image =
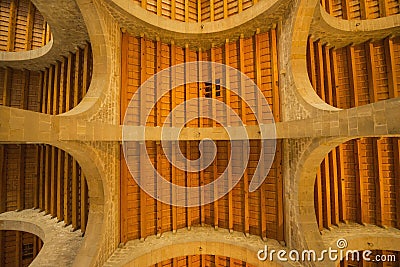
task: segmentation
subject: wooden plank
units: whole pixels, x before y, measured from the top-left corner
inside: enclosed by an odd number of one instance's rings
[[[396,65],[394,55],[393,40],[389,37],[387,37],[384,42],[385,52],[386,63],[387,67],[388,79],[389,94],[389,98],[393,98],[398,97],[397,84]]]
[[[230,232],[233,232],[234,223],[233,220],[233,194],[231,189],[228,193],[228,228]],[[232,106],[231,105],[231,94],[230,90],[226,89],[225,91],[224,89],[225,95],[225,102],[227,106],[226,113],[226,120],[228,126],[232,125],[231,124],[230,116],[227,116],[228,112],[228,107]],[[226,39],[225,46],[225,65],[229,66],[230,48],[229,41],[230,40]],[[225,75],[226,84],[226,88],[230,88],[230,79],[229,70],[226,70]],[[229,165],[227,171],[228,177],[231,177],[232,173],[232,165]],[[232,142],[230,146],[228,143],[228,148],[227,153],[229,157],[233,156],[231,155],[232,151],[231,148]],[[232,188],[232,179],[228,179],[228,188]]]
[[[7,157],[6,150],[6,145],[1,145],[0,143],[0,160],[1,158],[0,165],[0,171],[1,175],[0,180],[0,213],[2,213],[6,211],[6,203],[7,197],[6,199],[7,191],[7,174],[6,155]]]
[[[3,88],[3,106],[10,106],[11,104],[11,90],[12,80],[13,70],[9,68],[6,68],[5,70]]]
[[[73,230],[75,231],[75,230],[79,229],[79,195],[78,197],[79,191],[79,177],[78,168],[79,168],[78,164],[75,159],[72,159],[72,175],[71,192],[72,218],[72,222],[71,220]]]
[[[18,0],[11,0],[10,5],[10,12],[9,19],[8,32],[7,47],[7,51],[10,52],[14,51],[15,47],[15,34],[16,26],[17,12]]]
[[[63,193],[64,178],[68,178],[69,177],[64,177],[64,152],[60,149],[58,149],[57,158],[57,187],[56,191],[57,193],[56,197],[57,201],[57,218],[59,222],[63,220],[64,218],[64,191]]]
[[[28,12],[26,25],[25,36],[25,50],[31,50],[32,48],[32,37],[34,21],[36,8],[32,2],[29,2]]]
[[[57,172],[56,174],[57,168],[57,161],[58,149],[53,146],[51,148],[52,152],[51,153],[51,165],[50,186],[50,199],[51,197],[50,204],[50,212],[52,216],[52,218],[57,216],[57,211]]]
[[[80,208],[81,208],[80,212],[81,216],[81,229],[82,233],[85,233],[87,224],[88,216],[88,187],[86,179],[86,178],[82,173],[80,181],[81,183],[80,189],[81,187],[81,203]]]
[[[22,211],[25,207],[25,153],[25,146],[23,145],[19,145],[19,167],[17,189],[17,211]]]
[[[243,201],[244,205],[244,228],[243,230],[246,235],[249,235],[250,228],[249,221],[249,185],[248,172],[247,168],[246,168],[243,174],[243,182],[244,184],[243,188],[244,192],[244,197]],[[244,56],[244,37],[242,34],[239,39],[239,70],[243,73],[245,69]],[[247,124],[246,113],[246,107],[244,101],[240,101],[240,116],[244,126],[245,125]],[[240,92],[243,96],[244,94],[243,90],[245,89],[240,86]],[[247,149],[243,148],[243,152]],[[242,157],[245,157],[244,153]]]

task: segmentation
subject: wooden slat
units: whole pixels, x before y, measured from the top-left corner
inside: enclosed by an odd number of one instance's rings
[[[23,145],[19,145],[19,166],[17,188],[17,210],[20,211],[24,209],[25,205],[25,146]]]
[[[72,217],[72,222],[71,220],[73,231],[77,230],[79,227],[79,195],[78,197],[79,191],[79,181],[78,164],[75,159],[72,159],[72,178],[71,189],[71,193]]]
[[[35,7],[32,2],[29,2],[28,12],[26,25],[25,42],[25,50],[31,50],[32,46],[32,37],[34,21],[35,13],[36,8]]]
[[[231,189],[228,193],[228,228],[230,232],[233,232],[234,223],[233,222],[233,194]],[[230,49],[229,40],[227,39],[225,43],[225,65],[229,66],[229,60],[230,52],[229,54]],[[231,106],[231,94],[230,90],[226,89],[225,91],[224,89],[225,95],[225,102],[228,108],[229,107]],[[230,88],[230,77],[229,72],[227,69],[225,73],[226,77],[225,76],[226,84],[226,88]],[[226,112],[226,116],[227,124],[229,127],[231,124],[230,116],[227,116],[228,110],[227,108]],[[229,178],[232,174],[232,165],[230,165],[229,164],[227,172]],[[228,156],[231,156],[232,151],[231,149],[231,145],[228,144],[228,148],[227,153]],[[232,188],[232,179],[228,179],[228,188]]]
[[[15,43],[15,34],[16,26],[17,12],[18,0],[11,0],[10,7],[10,12],[8,30],[7,49],[8,52],[14,51]]]
[[[7,175],[6,169],[7,171],[6,160],[6,149],[5,145],[0,145],[0,160],[1,158],[0,165],[0,175],[1,173],[0,182],[0,213],[2,213],[6,211],[6,204],[7,186],[7,180],[6,173]]]
[[[244,205],[244,227],[243,232],[248,236],[250,227],[249,222],[249,187],[248,172],[247,168],[246,168],[243,174],[243,182],[244,184],[243,188],[244,192],[244,197],[243,201]],[[243,72],[245,71],[244,54],[244,38],[242,34],[239,39],[239,65],[240,65],[239,69],[242,73]],[[241,119],[243,124],[246,125],[247,121],[246,120],[246,107],[244,101],[240,101],[240,113]],[[244,94],[243,90],[245,89],[240,86],[240,92],[243,96]],[[244,152],[247,149],[243,149]]]

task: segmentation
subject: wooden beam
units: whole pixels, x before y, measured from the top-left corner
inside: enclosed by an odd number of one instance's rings
[[[314,46],[314,42],[311,36],[309,37],[308,46],[308,51],[310,63],[309,64],[309,71],[310,79],[312,86],[315,89],[313,90],[317,90],[317,83],[315,65],[315,55]]]
[[[343,19],[348,20],[352,19],[351,18],[351,13],[349,3],[352,0],[343,0],[342,3],[342,7]]]
[[[60,76],[59,83],[59,90],[58,109],[58,113],[60,113],[60,114],[65,112],[65,101],[66,79],[67,69],[66,71],[67,64],[66,59],[64,56],[60,64],[60,73],[59,78]]]
[[[202,21],[202,12],[201,5],[201,1],[197,1],[197,13],[198,23],[201,23]],[[200,49],[199,53],[201,51]]]
[[[65,95],[65,100],[66,106],[65,111],[69,111],[71,107],[71,95],[73,91],[72,79],[73,73],[73,63],[74,65],[73,58],[73,54],[71,53],[68,54],[67,67],[66,88]]]
[[[160,127],[162,126],[161,115],[161,102],[157,101],[159,97],[161,97],[160,93],[161,81],[161,77],[158,77],[155,84],[156,90],[155,98],[156,106],[155,114],[156,116],[155,123],[155,127],[159,126]],[[156,200],[157,210],[156,217],[157,221],[156,225],[157,231],[157,236],[161,236],[163,230],[162,223],[162,208],[163,202]],[[163,171],[162,156],[163,152],[162,147],[160,142],[156,142],[156,168],[161,174]],[[161,43],[160,39],[157,39],[156,44],[156,73],[159,73],[161,70],[161,64],[162,54]],[[157,194],[159,195],[163,194],[161,185],[157,184]]]
[[[48,79],[48,75],[49,73],[47,67],[43,72],[42,70],[43,75],[42,90],[42,96],[41,107],[41,111],[42,113],[46,113],[47,111],[47,94],[48,86],[47,88]]]
[[[75,58],[75,69],[74,84],[73,103],[73,107],[76,107],[78,104],[80,100],[79,97],[79,90],[81,83],[80,79],[81,67],[81,50],[79,47],[76,51]]]
[[[32,2],[29,2],[28,12],[26,25],[25,36],[25,50],[31,50],[32,48],[32,37],[34,21],[36,8]]]
[[[215,20],[215,13],[214,15],[215,11],[214,4],[214,0],[210,0],[210,20],[211,22]]]
[[[20,109],[28,109],[28,103],[29,91],[30,73],[28,70],[23,70],[23,88],[21,92],[21,96]]]
[[[275,121],[275,122],[279,122],[280,121],[281,113],[280,105],[279,82],[279,68],[278,53],[277,42],[278,44],[277,37],[277,31],[276,27],[274,27],[269,31],[270,37],[271,56],[272,76],[272,93],[273,97],[272,104],[272,109]]]
[[[360,7],[361,19],[364,20],[368,19],[369,15],[368,9],[367,0],[360,0]]]
[[[332,228],[331,227],[331,193],[330,182],[330,178],[329,173],[330,175],[329,166],[329,158],[330,157],[326,156],[323,162],[322,166],[323,174],[325,175],[321,175],[322,181],[322,185],[324,188],[325,193],[325,197],[323,198],[324,208],[325,206],[324,219],[324,227],[328,229]]]
[[[379,4],[379,9],[380,17],[385,17],[390,15],[388,5],[385,0],[378,0]]]
[[[57,218],[59,222],[63,220],[64,218],[64,194],[63,190],[64,182],[64,178],[68,178],[69,177],[64,177],[64,163],[65,161],[64,156],[64,152],[60,149],[56,149],[58,150],[57,157],[57,187],[56,191],[57,193],[56,197],[57,201]]]
[[[243,230],[246,235],[248,235],[250,230],[249,221],[249,185],[248,172],[247,168],[246,168],[243,174],[243,181],[244,185],[243,187],[244,193],[244,197],[243,201],[244,205],[244,228]],[[244,37],[242,34],[239,39],[239,70],[242,72],[246,71],[245,70],[244,59]],[[243,100],[240,100],[240,116],[243,123],[245,126],[247,123],[246,112],[246,108],[245,104]],[[240,91],[243,96],[244,90],[245,89],[240,86]],[[243,151],[247,150],[244,147]],[[245,156],[244,153],[243,156]]]
[[[45,208],[45,192],[44,188],[45,184],[44,172],[46,171],[45,158],[45,147],[44,145],[40,145],[39,150],[40,155],[39,156],[39,160],[40,164],[39,167],[38,186],[38,196],[39,208],[42,212]]]
[[[385,52],[385,56],[387,68],[388,77],[389,97],[389,98],[393,98],[398,97],[397,84],[396,65],[394,55],[393,40],[389,37],[387,37],[384,42]]]
[[[35,145],[35,157],[36,155],[35,162],[36,162],[35,166],[35,170],[36,176],[33,182],[33,208],[37,209],[39,206],[39,180],[40,172],[39,174],[40,169],[40,165],[42,164],[40,161],[40,147],[39,145]]]
[[[367,209],[366,204],[364,200],[364,181],[365,179],[362,170],[362,165],[360,161],[359,156],[362,152],[360,139],[358,139],[354,141],[354,150],[355,152],[354,157],[356,169],[355,171],[356,177],[356,187],[357,209],[357,217],[358,223],[363,224],[363,226],[366,222],[366,215]]]
[[[64,217],[64,222],[66,226],[71,224],[71,212],[69,208],[71,206],[71,202],[70,193],[71,192],[70,187],[70,181],[71,177],[69,172],[72,168],[71,163],[71,158],[68,153],[64,153],[64,178],[63,183],[64,181],[63,188],[63,198],[64,196],[63,205],[64,209],[63,213]]]
[[[324,58],[323,53],[322,44],[320,40],[318,40],[316,46],[317,46],[316,51],[317,49],[316,55],[317,53],[316,62],[318,75],[318,79],[315,78],[316,80],[317,87],[315,88],[318,93],[322,100],[327,101],[325,94],[325,82],[324,63]]]
[[[16,242],[15,243],[15,266],[17,267],[21,267],[22,265],[22,232],[20,231],[15,231],[15,238]]]
[[[7,191],[7,154],[6,145],[0,145],[0,160],[1,158],[0,165],[0,175],[1,173],[0,182],[0,213],[2,213],[6,211]],[[5,246],[0,246],[3,247]]]
[[[186,208],[187,220],[187,225],[188,229],[191,229],[192,225],[193,216],[192,215],[192,208]],[[185,101],[189,101],[190,99],[190,87],[189,83],[184,85],[185,95]],[[190,154],[191,156],[191,142],[187,140],[186,145],[186,155],[187,159],[191,159]],[[186,178],[186,187],[191,187],[192,173],[188,172],[185,172]],[[185,63],[188,63],[190,60],[189,56],[190,54],[190,50],[188,45],[185,45]],[[185,81],[188,81],[190,77],[190,73],[189,69],[185,69]],[[188,121],[188,112],[186,112],[185,115],[185,121]],[[188,107],[186,103],[185,109],[188,110]],[[190,196],[188,193],[186,196],[188,199]]]
[[[6,68],[5,71],[4,75],[3,92],[3,106],[10,106],[11,104],[11,90],[12,82],[13,70],[9,68]]]
[[[1,248],[5,248],[6,247],[5,244],[5,238],[6,240],[5,235],[6,231],[0,231],[0,246]],[[0,265],[1,267],[6,266],[5,263],[5,249],[1,249],[0,252]]]
[[[261,238],[266,241],[267,235],[267,221],[266,190],[267,190],[265,181],[263,182],[259,190],[260,198],[260,222]],[[261,38],[259,33],[257,32],[254,37],[254,50],[255,70],[256,84],[259,89],[262,90],[261,76],[261,55],[260,40]],[[258,106],[261,103],[259,98],[257,99],[257,111],[263,107]],[[259,161],[260,168],[264,168],[263,161]],[[262,147],[260,153],[264,153]],[[262,112],[258,114],[262,116]],[[258,95],[256,91],[257,98]],[[270,60],[273,62],[273,59]],[[262,120],[262,117],[259,119]]]
[[[51,65],[51,67],[49,69],[48,81],[47,86],[47,107],[46,114],[52,114],[53,108],[53,97],[52,99],[53,91],[53,87],[54,69],[54,65]]]
[[[229,71],[225,69],[225,73],[226,89],[224,90],[225,94],[225,102],[227,106],[226,113],[226,122],[229,127],[231,124],[230,116],[228,116],[228,109],[231,105],[231,94],[230,90],[227,89],[230,88],[230,78]],[[228,193],[228,228],[230,232],[233,232],[234,223],[233,222],[233,194],[231,189]],[[229,41],[230,40],[226,39],[225,46],[225,65],[229,66],[230,64],[230,46]],[[232,143],[231,142],[230,146],[228,142],[227,154],[230,158],[232,152],[231,147]],[[227,171],[228,177],[231,177],[232,173],[232,165],[229,165]],[[232,188],[232,179],[228,179],[228,188]]]
[[[393,150],[394,156],[393,161],[394,159],[394,169],[395,185],[396,205],[396,224],[395,228],[400,229],[400,138],[394,138],[392,139],[393,145]]]
[[[322,183],[321,166],[318,170],[316,177],[316,184],[317,208],[317,212],[316,212],[319,230],[320,231],[322,231],[324,226],[323,213],[323,209],[322,202],[323,204],[322,191]]]
[[[202,204],[200,208],[200,222],[202,227],[205,223],[205,204],[204,206],[205,201],[204,196],[205,198],[204,191],[200,191],[201,202]],[[204,176],[204,170],[203,170],[201,171],[200,172],[200,186],[204,186],[205,185]],[[203,92],[202,88],[203,84],[202,83],[198,83],[198,97],[203,97]],[[203,49],[199,48],[198,55],[198,62],[202,61],[203,56],[202,55],[202,50]],[[199,118],[198,123],[198,125],[201,129],[203,126],[203,120]],[[199,70],[198,77],[202,77],[203,76],[201,67],[199,67]],[[199,105],[198,110],[199,108],[199,114],[202,114],[203,105]]]
[[[35,111],[38,112],[42,112],[42,102],[43,86],[43,79],[44,75],[43,71],[40,71],[39,74],[39,82],[38,86],[37,103],[38,103],[37,108]]]
[[[25,146],[23,145],[18,145],[19,147],[19,170],[18,174],[17,191],[17,211],[22,211],[25,207],[25,153]]]
[[[141,7],[145,9],[147,9],[147,0],[141,0]]]
[[[243,10],[243,0],[238,0],[238,13],[241,13]]]
[[[15,37],[16,25],[18,5],[18,0],[11,0],[10,5],[9,22],[8,29],[7,48],[7,52],[10,52],[14,51],[15,47]]]
[[[369,42],[365,44],[366,52],[367,63],[368,83],[369,93],[370,103],[373,103],[378,101],[378,90],[376,82],[376,74],[375,55],[374,46],[373,44],[370,40]]]
[[[48,214],[50,213],[51,200],[50,197],[51,192],[50,185],[51,162],[51,147],[47,145],[46,144],[45,157],[45,169],[44,171],[45,175],[44,179],[45,187],[44,194],[45,192],[45,213]]]
[[[176,19],[176,0],[171,0],[171,19],[174,20]]]
[[[58,149],[52,145],[51,150],[51,160],[50,189],[50,199],[51,197],[50,204],[50,212],[52,216],[52,218],[57,216],[57,161]]]
[[[224,12],[223,10],[224,14],[224,18],[227,18],[228,16],[228,0],[223,0],[223,8]]]
[[[184,8],[185,10],[184,9],[185,18],[185,22],[188,22],[189,20],[189,0],[185,0],[184,4],[185,4]]]
[[[162,0],[157,0],[156,5],[157,15],[160,16],[162,15]]]
[[[146,213],[146,199],[147,197],[145,192],[140,188],[140,238],[143,239],[147,237],[146,224],[147,226]],[[146,62],[147,64],[146,55],[146,41],[144,37],[145,36],[141,36],[140,41],[140,85],[146,80]],[[146,142],[140,144],[140,179],[143,179],[145,175],[144,164],[145,157],[146,153]],[[141,89],[140,102],[140,110],[144,109],[145,101],[144,102],[145,97],[145,93]],[[145,123],[142,113],[144,112],[139,112],[141,113],[140,118],[140,125],[144,125]]]
[[[74,231],[78,229],[79,229],[79,198],[78,194],[79,194],[79,168],[78,164],[75,159],[72,159],[72,176],[71,191],[72,217],[72,227]]]
[[[174,233],[177,229],[177,218],[178,220],[177,208],[176,206],[172,206],[172,230]],[[170,52],[170,56],[171,64],[169,65],[174,66],[176,63],[176,47],[174,43],[174,42],[171,43]],[[176,88],[173,88],[175,89],[171,91],[171,104],[170,109],[172,112],[176,106]],[[171,166],[171,181],[173,184],[177,184],[176,181],[176,167],[174,167],[172,163]],[[175,162],[175,145],[172,141],[171,143],[172,149],[172,162]],[[175,203],[177,198],[176,191],[173,187],[172,189],[172,202]],[[171,84],[173,84],[175,80],[176,74],[174,69],[171,74],[171,81],[170,79]],[[173,116],[171,120],[172,128],[175,124],[175,119]]]
[[[54,80],[53,87],[53,109],[52,114],[56,115],[57,114],[59,113],[59,89],[60,71],[60,62],[57,61],[55,64]]]

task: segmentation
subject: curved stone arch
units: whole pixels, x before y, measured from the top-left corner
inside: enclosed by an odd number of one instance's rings
[[[387,229],[372,225],[367,225],[365,226],[353,223],[351,224],[341,224],[340,226],[329,231],[324,231],[322,237],[326,249],[330,248],[337,249],[336,243],[339,238],[347,241],[348,246],[345,248],[343,256],[346,256],[345,251],[354,250],[360,251],[367,250],[377,250],[400,251],[400,230],[393,228],[387,228]],[[338,265],[341,259],[338,259],[336,262]]]
[[[296,264],[292,262],[280,262],[275,258],[274,262],[267,261],[261,262],[257,256],[259,250],[263,250],[267,244],[268,251],[275,250],[287,250],[275,240],[262,241],[258,236],[250,235],[247,237],[241,233],[237,232],[230,233],[228,230],[221,229],[217,230],[211,227],[194,227],[190,230],[186,229],[179,229],[176,233],[170,232],[163,233],[162,237],[152,236],[145,239],[145,241],[136,240],[128,242],[123,249],[118,249],[109,260],[115,265],[122,266],[150,266],[169,259],[174,258],[193,255],[215,255],[233,258],[250,264],[256,266],[295,266]]]
[[[330,44],[332,46],[339,48],[352,43],[356,44],[365,42],[371,39],[382,39],[391,35],[400,35],[400,14],[392,15],[387,17],[365,20],[347,20],[335,17],[331,15],[320,5],[315,10],[314,17],[311,28],[310,33],[315,39],[319,39]]]
[[[44,216],[44,212],[40,212],[31,209],[18,212],[13,211],[0,214],[0,230],[9,230],[27,232],[36,235],[42,240],[44,244],[38,255],[33,261],[30,266],[34,266],[53,265],[51,266],[61,265],[66,266],[71,265],[74,260],[75,256],[80,248],[83,240],[79,231],[73,232],[72,230],[72,226],[64,227],[64,223],[58,223],[56,218],[52,219],[50,215]]]
[[[115,0],[105,0],[105,5],[110,11],[129,32],[137,34],[145,32],[147,37],[154,39],[159,38],[165,42],[170,42],[172,39],[177,45],[184,46],[187,44],[192,47],[200,47],[204,49],[210,48],[212,43],[215,45],[223,44],[227,38],[232,39],[238,38],[242,34],[249,36],[253,35],[257,28],[262,30],[271,28],[283,15],[289,4],[288,1],[279,0],[261,1],[240,13],[218,21],[197,23],[190,23],[173,20],[158,15],[144,9],[140,6],[131,1]]]
[[[76,4],[75,1],[62,0],[56,1],[32,0],[33,3],[51,27],[52,37],[52,41],[42,48],[33,50],[30,52],[0,52],[0,66],[5,67],[9,67],[17,69],[39,70],[43,69],[51,64],[56,62],[56,60],[61,60],[62,56],[66,56],[70,51],[74,51],[76,47],[85,45],[88,38],[88,34],[85,25],[81,23],[82,21],[82,17]],[[65,27],[69,29],[69,32],[65,31]]]
[[[320,2],[317,0],[308,1],[304,0],[299,0],[292,13],[293,17],[292,21],[287,21],[288,25],[283,26],[288,28],[284,30],[286,35],[284,39],[281,40],[283,50],[285,45],[290,48],[287,58],[283,58],[283,64],[288,68],[287,73],[285,68],[281,70],[281,75],[286,75],[289,81],[287,85],[290,92],[297,101],[296,105],[300,107],[304,114],[299,114],[296,116],[302,116],[303,118],[309,114],[316,111],[338,111],[341,110],[329,105],[319,97],[313,88],[309,79],[307,68],[306,51],[309,33],[315,9]]]

